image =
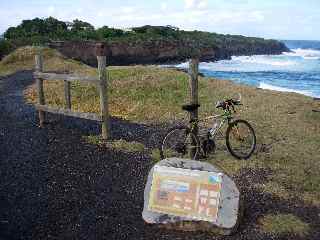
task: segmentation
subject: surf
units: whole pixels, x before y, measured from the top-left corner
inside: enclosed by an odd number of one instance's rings
[[[264,82],[260,82],[258,88],[269,90],[277,91],[282,92],[286,92],[297,93],[312,97],[320,97],[320,95],[317,95],[310,91],[302,90],[293,89],[282,87],[277,86],[270,84],[268,84]]]

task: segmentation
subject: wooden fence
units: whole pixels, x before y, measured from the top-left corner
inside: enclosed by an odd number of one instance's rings
[[[35,70],[34,75],[37,84],[38,100],[38,104],[34,105],[39,112],[39,116],[40,126],[43,127],[45,119],[45,112],[80,118],[97,121],[101,122],[102,128],[102,138],[106,139],[110,138],[108,103],[107,89],[108,77],[106,69],[106,56],[99,56],[99,52],[101,53],[104,47],[103,45],[98,45],[97,57],[98,65],[98,77],[81,76],[70,74],[62,74],[46,72],[43,72],[43,58],[40,50],[35,57]],[[100,99],[100,115],[92,113],[75,112],[71,110],[71,81],[81,81],[96,85],[99,87]],[[56,108],[47,106],[45,102],[43,83],[44,80],[60,80],[64,82],[65,108]],[[199,57],[193,57],[189,63],[190,87],[190,104],[194,105],[198,105],[198,77]],[[190,119],[198,118],[198,109],[196,109],[190,113]],[[197,136],[198,129],[196,125],[194,132]]]
[[[98,77],[81,76],[70,74],[60,74],[47,72],[43,72],[43,58],[40,50],[35,57],[35,68],[34,77],[36,80],[38,96],[38,104],[35,105],[37,110],[39,111],[39,116],[40,126],[43,127],[45,119],[45,112],[57,114],[61,114],[67,116],[76,117],[91,120],[97,121],[101,122],[102,128],[102,139],[108,139],[110,134],[109,121],[108,103],[107,88],[108,76],[106,70],[106,56],[97,56],[98,66]],[[88,83],[97,85],[99,87],[100,99],[100,115],[92,113],[75,112],[71,110],[71,81],[82,81]],[[43,84],[43,80],[60,80],[64,82],[65,108],[56,108],[47,106],[45,100]]]
[[[198,78],[199,62],[199,58],[192,58],[189,62],[189,66],[190,84],[190,104],[193,105],[197,105],[199,104],[198,89]],[[190,120],[194,119],[198,119],[198,110],[197,107],[194,111],[190,112]],[[197,122],[195,126],[194,133],[196,135],[198,135],[198,127]]]

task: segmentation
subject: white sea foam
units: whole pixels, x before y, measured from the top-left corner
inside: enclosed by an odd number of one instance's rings
[[[237,62],[239,63],[254,64],[264,65],[279,66],[287,66],[296,65],[296,62],[287,60],[280,59],[280,55],[276,56],[276,57],[269,55],[256,55],[252,56],[234,56],[233,55],[232,60]]]
[[[292,92],[302,94],[307,96],[316,97],[320,97],[309,91],[303,90],[299,90],[293,89],[282,87],[276,86],[262,82],[260,82],[259,87],[259,88],[271,90],[283,92]]]
[[[316,50],[308,49],[294,49],[289,53],[284,53],[280,55],[264,55],[242,56],[232,56],[231,60],[221,60],[216,62],[200,63],[200,70],[217,71],[246,72],[282,70],[293,71],[304,71],[305,69],[310,70],[315,64],[317,65],[319,63],[313,62],[311,66],[309,60],[316,60],[320,59],[320,51]],[[184,68],[188,68],[188,62],[179,64],[175,67]],[[301,62],[298,57],[308,61]]]
[[[319,50],[309,49],[303,49],[299,48],[297,49],[292,49],[292,52],[287,53],[283,53],[284,55],[289,56],[298,57],[302,57],[303,59],[310,60],[316,60],[320,59],[320,52]]]
[[[180,68],[184,68],[184,69],[189,67],[189,62],[183,62],[185,63],[181,63],[177,65],[175,65],[175,67]]]

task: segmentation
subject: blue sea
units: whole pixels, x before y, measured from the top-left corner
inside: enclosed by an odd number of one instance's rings
[[[261,88],[285,92],[294,92],[313,97],[320,98],[320,41],[294,41],[283,41],[292,52],[286,53],[279,55],[265,55],[243,56],[233,56],[231,60],[223,60],[215,62],[200,63],[199,70],[206,76],[214,77],[220,79],[228,79],[240,84],[245,84]],[[188,66],[186,62],[178,65],[176,67],[185,68]]]

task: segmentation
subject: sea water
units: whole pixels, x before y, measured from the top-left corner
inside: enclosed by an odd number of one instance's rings
[[[313,97],[320,97],[320,41],[283,41],[291,51],[280,55],[265,55],[243,56],[234,56],[229,60],[223,60],[215,62],[201,63],[200,62],[199,69],[204,75],[220,79],[228,79],[240,84],[245,84],[271,90],[286,92],[294,92]],[[180,68],[188,68],[188,63],[183,63],[176,66]]]

